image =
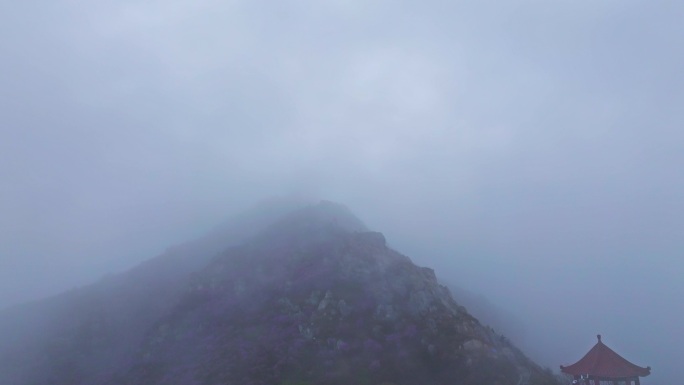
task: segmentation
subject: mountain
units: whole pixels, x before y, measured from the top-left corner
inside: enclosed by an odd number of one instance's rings
[[[170,251],[126,273],[54,298],[0,313],[0,335],[6,343],[0,347],[0,383],[9,385],[86,384],[118,385],[123,384],[241,384],[401,384],[556,384],[554,377],[529,360],[505,338],[484,326],[453,300],[447,288],[439,284],[432,269],[415,266],[410,259],[389,248],[382,233],[370,232],[345,206],[326,202],[294,210],[276,210],[256,221],[249,231],[239,225],[232,231],[224,229],[204,239]],[[219,247],[225,247],[219,254],[211,254]]]
[[[173,307],[184,294],[191,276],[207,266],[221,251],[250,239],[288,213],[301,207],[303,202],[291,199],[279,199],[262,203],[221,224],[207,235],[196,240],[171,247],[160,255],[145,262],[123,274],[110,276],[93,285],[69,291],[56,297],[16,306],[0,312],[0,384],[29,384],[62,383],[55,379],[78,377],[90,378],[97,373],[118,370],[135,351],[149,328]],[[72,359],[80,355],[87,356],[87,360]]]

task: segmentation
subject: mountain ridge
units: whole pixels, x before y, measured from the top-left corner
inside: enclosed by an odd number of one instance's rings
[[[157,306],[146,313],[149,318],[144,323],[133,317],[126,319],[97,303],[97,295],[92,302],[82,301],[79,315],[85,312],[69,333],[57,333],[61,342],[40,346],[59,354],[53,354],[54,363],[34,363],[32,372],[41,374],[29,378],[17,372],[8,384],[374,384],[389,381],[399,384],[475,384],[483,381],[517,384],[526,379],[531,384],[555,383],[551,376],[529,360],[505,339],[480,324],[462,306],[457,305],[446,288],[438,283],[433,270],[414,265],[409,258],[389,248],[382,233],[371,232],[344,206],[326,202],[289,212],[255,234],[212,258],[207,266],[187,276],[182,290],[156,304],[157,297],[169,293],[146,293],[139,305]],[[117,322],[127,325],[133,318],[139,322],[133,337],[116,327]]]

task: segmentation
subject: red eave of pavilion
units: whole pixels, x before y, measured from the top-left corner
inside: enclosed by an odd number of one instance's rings
[[[587,375],[604,378],[624,378],[646,376],[650,374],[650,367],[643,368],[632,363],[622,357],[607,346],[601,340],[601,336],[597,335],[598,342],[584,357],[574,364],[567,366],[561,366],[561,371],[574,376]]]

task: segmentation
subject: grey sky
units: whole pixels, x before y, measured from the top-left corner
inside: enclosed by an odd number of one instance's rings
[[[328,0],[226,1],[203,0],[3,2],[0,11],[0,307],[91,282],[107,272],[121,270],[174,244],[199,234],[241,208],[274,194],[306,194],[343,202],[417,262],[435,267],[440,278],[453,280],[510,309],[531,327],[529,354],[553,368],[580,358],[601,332],[605,342],[638,363],[655,368],[645,383],[672,382],[684,351],[684,313],[681,308],[684,238],[684,130],[684,49],[684,5],[674,1],[511,0],[451,1]]]

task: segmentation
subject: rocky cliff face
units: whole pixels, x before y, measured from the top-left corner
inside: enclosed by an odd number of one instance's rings
[[[116,362],[108,362],[105,354],[98,355],[97,371],[88,371],[88,358],[74,350],[61,362],[67,371],[56,371],[47,363],[34,367],[54,374],[49,378],[35,377],[34,381],[14,383],[87,384],[264,384],[416,384],[555,384],[554,378],[529,360],[505,339],[482,325],[453,300],[448,290],[438,283],[432,270],[414,265],[410,259],[387,247],[383,234],[367,231],[361,222],[339,205],[326,203],[302,209],[286,216],[250,240],[227,250],[186,281],[183,292],[148,326],[140,339],[130,344],[126,352],[116,356]],[[99,326],[82,337],[89,349],[108,351],[107,332],[111,321],[103,319],[95,322]]]

